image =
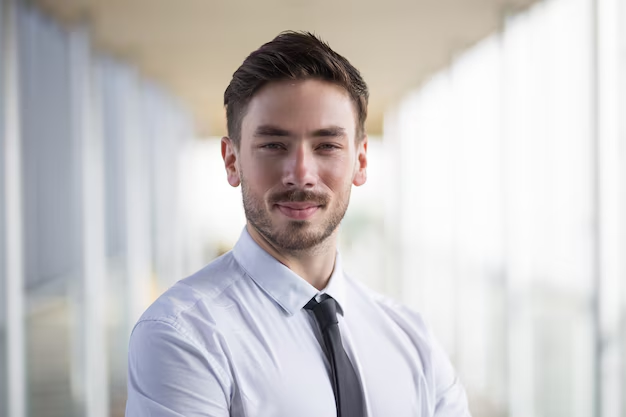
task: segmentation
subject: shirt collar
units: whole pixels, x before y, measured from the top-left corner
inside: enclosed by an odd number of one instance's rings
[[[291,316],[301,310],[308,302],[312,298],[320,293],[326,293],[337,301],[339,314],[345,315],[345,287],[340,254],[337,251],[333,272],[326,287],[321,292],[277,260],[257,244],[244,227],[239,239],[233,250],[234,257],[252,279]]]

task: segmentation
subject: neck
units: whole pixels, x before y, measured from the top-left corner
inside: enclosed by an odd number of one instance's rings
[[[336,253],[337,237],[338,229],[333,232],[325,241],[314,247],[303,250],[295,251],[289,251],[276,247],[248,223],[247,230],[255,242],[276,259],[308,282],[317,289],[321,290],[326,287],[334,268]]]

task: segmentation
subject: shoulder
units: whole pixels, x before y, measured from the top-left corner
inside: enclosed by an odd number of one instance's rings
[[[239,266],[231,252],[227,252],[194,274],[177,282],[156,299],[140,317],[134,328],[133,335],[139,327],[145,330],[153,328],[168,329],[181,335],[200,345],[206,339],[206,334],[218,331],[217,324],[214,318],[213,310],[219,308],[223,298],[238,285],[245,284],[245,271]]]
[[[428,329],[422,315],[417,311],[390,296],[377,292],[358,281],[346,275],[347,287],[349,292],[354,292],[356,296],[379,309],[393,321],[402,327],[408,327],[427,336]]]
[[[392,297],[377,292],[357,281],[347,277],[347,286],[349,293],[352,293],[350,303],[355,302],[359,304],[362,316],[370,316],[372,320],[385,328],[395,339],[400,345],[404,346],[410,351],[416,353],[422,370],[426,374],[430,373],[437,344],[428,326],[420,313]]]
[[[201,301],[212,302],[218,300],[228,288],[244,278],[245,272],[236,261],[231,251],[216,259],[203,268],[192,275],[179,281],[160,295],[141,317],[139,321],[154,319],[175,319],[180,317],[184,312],[194,308]]]

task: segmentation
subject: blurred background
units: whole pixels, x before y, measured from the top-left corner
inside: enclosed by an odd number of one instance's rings
[[[0,0],[0,417],[123,417],[126,397],[126,357],[129,334],[140,314],[162,291],[232,247],[245,223],[239,190],[227,186],[218,144],[225,127],[222,94],[232,74],[247,54],[285,29],[314,31],[361,70],[371,89],[369,183],[353,191],[351,206],[342,224],[341,249],[350,275],[422,312],[448,353],[466,386],[474,417],[625,417],[626,405],[626,2],[618,0],[272,0],[258,1],[236,0]]]

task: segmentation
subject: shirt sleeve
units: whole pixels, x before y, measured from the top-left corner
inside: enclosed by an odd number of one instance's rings
[[[126,417],[229,417],[230,389],[230,380],[214,358],[170,323],[164,321],[148,320],[139,322],[134,328],[130,341],[128,359],[128,397],[126,407]]]
[[[465,390],[452,365],[443,349],[435,339],[431,337],[432,358],[433,368],[435,375],[435,388],[436,392],[434,417],[471,417]]]

